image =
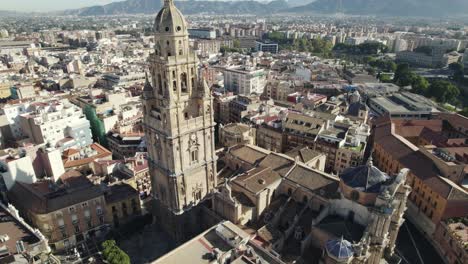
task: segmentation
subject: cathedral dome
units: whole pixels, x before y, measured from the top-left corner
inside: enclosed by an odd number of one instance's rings
[[[350,242],[342,238],[340,239],[329,240],[326,244],[326,249],[328,253],[331,257],[335,258],[341,261],[343,260],[347,260],[354,256],[354,252],[352,246]]]
[[[165,0],[163,7],[157,15],[155,21],[154,29],[155,33],[164,34],[174,34],[187,35],[188,33],[187,24],[184,17],[180,11],[175,7],[173,0]]]
[[[367,193],[380,193],[382,186],[390,180],[390,177],[373,165],[371,157],[366,165],[365,165],[345,170],[340,176],[340,178],[344,184],[359,191]]]

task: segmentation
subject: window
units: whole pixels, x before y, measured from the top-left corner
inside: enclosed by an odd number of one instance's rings
[[[82,207],[84,208],[88,207],[88,203],[87,202],[83,202],[85,203],[82,203]]]
[[[74,225],[74,230],[76,234],[80,233],[80,229],[79,225]]]
[[[99,207],[96,209],[97,215],[102,215],[103,213],[102,209],[103,208]]]
[[[92,222],[93,221],[89,220],[88,219],[87,224],[88,229],[92,229],[93,227]]]
[[[58,222],[59,229],[60,228],[64,228],[65,227],[64,220],[63,219],[59,219]]]
[[[132,199],[131,203],[132,205],[132,209],[134,214],[137,213],[138,209],[137,203],[135,199]]]
[[[198,149],[194,150],[192,150],[191,153],[191,162],[193,163],[198,162]]]
[[[188,88],[187,87],[187,75],[186,73],[182,73],[180,77],[181,81],[181,86],[182,92],[187,92]]]
[[[104,224],[104,217],[103,216],[99,216],[99,222],[101,225]]]
[[[62,238],[65,238],[63,239],[67,238],[67,234],[65,230],[63,228],[61,231]]]
[[[75,212],[75,208],[74,207],[70,207],[69,210],[70,213],[74,213]]]

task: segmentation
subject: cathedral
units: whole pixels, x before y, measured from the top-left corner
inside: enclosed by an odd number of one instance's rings
[[[151,81],[147,78],[143,93],[144,123],[147,142],[154,203],[153,213],[158,224],[179,243],[189,240],[222,220],[226,220],[251,232],[249,236],[266,251],[283,259],[277,263],[327,263],[379,264],[384,257],[389,263],[398,263],[398,258],[394,253],[395,241],[403,219],[410,188],[405,182],[408,171],[404,169],[396,175],[387,175],[374,166],[371,159],[364,165],[348,169],[338,176],[328,174],[310,165],[317,154],[306,149],[287,154],[280,154],[250,145],[236,145],[223,151],[222,162],[218,162],[215,148],[214,135],[213,101],[209,87],[198,73],[198,59],[189,46],[187,22],[172,0],[165,0],[164,5],[155,20],[155,49],[149,60],[150,64]]]
[[[198,56],[189,48],[189,38],[187,24],[182,14],[175,6],[173,0],[165,0],[163,7],[156,17],[154,26],[155,34],[155,49],[149,60],[150,64],[151,82],[147,81],[144,90],[144,125],[148,146],[150,170],[152,181],[153,194],[156,201],[156,214],[160,223],[170,225],[164,227],[178,240],[185,240],[187,234],[191,234],[192,230],[183,230],[184,226],[194,225],[197,221],[186,216],[194,214],[193,209],[215,190],[216,184],[216,164],[217,160],[214,147],[214,122],[211,93],[206,83],[198,74]]]

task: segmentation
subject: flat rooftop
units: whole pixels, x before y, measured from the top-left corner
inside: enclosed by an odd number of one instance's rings
[[[216,248],[222,252],[227,252],[234,248],[223,240],[223,239],[217,232],[217,226],[229,227],[227,230],[235,229],[235,231],[228,232],[227,236],[231,238],[231,233],[240,232],[240,236],[247,238],[248,234],[238,228],[233,224],[229,222],[225,222],[208,230],[167,254],[153,263],[156,264],[176,264],[180,263],[201,264],[208,264],[213,262],[212,254]]]
[[[4,242],[0,242],[0,248],[6,247],[9,250],[10,254],[17,254],[17,248],[16,243],[21,240],[27,248],[41,241],[32,231],[25,226],[25,223],[21,222],[17,219],[7,210],[2,206],[0,206],[0,236],[7,236],[10,238]]]
[[[231,263],[235,263],[239,264],[243,263],[278,264],[282,264],[282,262],[270,254],[265,250],[252,242],[250,235],[229,221],[225,221],[213,227],[152,263],[154,264],[177,264],[181,263],[198,264],[205,264],[214,263],[214,254],[221,256],[230,252],[236,255]],[[250,248],[257,253],[250,256],[236,250],[236,247],[240,249],[245,249]],[[225,241],[231,241],[230,243]]]

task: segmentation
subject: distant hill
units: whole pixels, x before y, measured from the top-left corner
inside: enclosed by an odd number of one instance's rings
[[[288,0],[287,3],[290,7],[292,7],[303,6],[311,3],[317,0]]]
[[[251,0],[247,1],[176,1],[177,7],[185,14],[198,14],[202,13],[211,14],[273,14],[282,10],[286,10],[290,7],[285,0],[277,0],[267,3],[263,3]],[[158,12],[163,4],[158,0],[128,0],[121,2],[116,2],[101,6],[94,6],[73,10],[68,10],[63,12],[64,14],[86,16],[110,15],[123,14],[135,14],[139,13],[152,14]]]
[[[17,16],[23,16],[27,14],[25,13],[13,11],[4,10],[0,10],[0,16],[6,17]]]
[[[429,17],[438,16],[436,17],[444,16],[463,15],[468,12],[468,0],[391,0],[342,0],[342,7],[341,11],[348,14],[371,15],[405,16],[422,16]],[[318,0],[314,2],[303,6],[301,6],[289,9],[290,12],[301,13],[307,13],[311,12],[318,13],[336,13],[340,11],[338,6],[339,0]]]

